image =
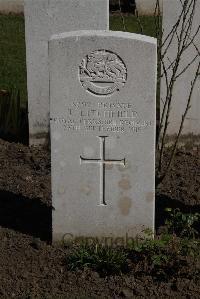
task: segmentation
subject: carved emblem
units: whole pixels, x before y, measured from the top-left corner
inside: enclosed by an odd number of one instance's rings
[[[105,50],[98,50],[93,52],[88,55],[83,59],[79,68],[80,81],[83,87],[88,91],[96,95],[103,95],[103,96],[112,94],[116,91],[118,91],[125,85],[127,78],[127,70],[125,65],[121,58],[117,55],[109,51]]]

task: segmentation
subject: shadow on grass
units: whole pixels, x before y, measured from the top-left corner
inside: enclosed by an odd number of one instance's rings
[[[0,138],[5,140],[9,142],[19,142],[28,145],[29,134],[28,125],[28,104],[23,107],[21,106],[22,104],[21,98],[19,90],[14,89],[8,90],[0,90]]]
[[[33,199],[27,198],[21,195],[14,194],[8,191],[0,190],[0,226],[12,229],[32,236],[48,242],[49,243],[51,242],[52,226],[52,208],[44,204],[37,198]]]

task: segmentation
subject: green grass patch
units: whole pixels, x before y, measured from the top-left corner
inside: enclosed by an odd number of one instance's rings
[[[141,16],[140,19],[140,25],[136,16],[125,16],[124,19],[125,29],[124,27],[122,19],[120,16],[110,16],[110,30],[117,31],[124,31],[141,34],[147,35],[153,37],[155,37],[156,33],[155,28],[155,18],[152,16]],[[142,28],[142,33],[141,31]]]
[[[131,271],[133,274],[143,273],[148,274],[158,279],[165,280],[171,277],[189,277],[187,276],[198,277],[200,274],[200,247],[199,230],[195,230],[196,225],[199,227],[200,214],[186,214],[177,209],[167,209],[169,218],[165,223],[163,234],[157,235],[153,239],[151,230],[145,230],[145,237],[137,237],[124,246],[108,246],[103,243],[90,243],[87,238],[81,238],[80,243],[73,243],[70,252],[66,255],[65,262],[68,270],[83,270],[87,268],[97,272],[102,276],[113,275],[117,275]],[[65,247],[70,248],[70,243]],[[188,273],[188,267],[190,267],[190,273]],[[184,276],[182,271],[185,271]]]
[[[126,272],[128,268],[127,261],[127,254],[123,250],[115,249],[110,247],[106,247],[99,245],[86,245],[82,244],[82,245],[76,248],[66,259],[67,265],[69,270],[83,269],[86,267],[90,268],[95,271],[96,271],[103,276],[110,274],[117,274],[121,273]]]
[[[25,42],[25,31],[24,18],[23,16],[9,15],[0,15],[0,89],[6,90],[15,89],[19,90],[20,92],[22,104],[27,102],[26,65]]]
[[[80,244],[76,247],[72,247],[70,251],[66,256],[64,262],[67,269],[72,271],[90,269],[98,273],[102,277],[110,275],[119,275],[123,273],[131,272],[137,275],[148,274],[159,280],[166,280],[172,277],[182,277],[183,273],[183,265],[186,266],[184,276],[191,275],[194,277],[198,277],[200,273],[200,239],[195,239],[181,238],[175,235],[166,233],[158,236],[154,239],[136,238],[126,247],[111,247],[99,244],[90,245],[86,243]],[[188,272],[189,263],[193,265],[189,274]]]

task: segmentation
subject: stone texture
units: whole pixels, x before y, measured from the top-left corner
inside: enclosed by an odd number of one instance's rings
[[[0,0],[0,12],[3,13],[23,13],[24,7],[24,0]]]
[[[108,28],[109,21],[108,16],[108,0],[25,0],[25,14],[26,36],[27,62],[27,75],[28,91],[29,113],[29,122],[30,144],[36,145],[39,143],[44,143],[47,139],[49,131],[49,80],[48,57],[48,41],[53,34],[74,30],[91,29],[95,30]]]
[[[154,207],[155,127],[156,62],[156,40],[149,37],[121,32],[91,31],[78,31],[54,36],[50,42],[50,97],[51,117],[52,183],[53,207],[53,240],[59,240],[66,233],[70,236],[105,237],[134,236],[145,228],[154,229]]]
[[[141,15],[149,15],[153,16],[155,12],[155,8],[156,6],[157,0],[137,0],[135,1],[136,3],[137,10],[140,16]],[[160,2],[160,8],[162,11],[162,1],[164,0],[159,0]]]
[[[185,109],[187,100],[189,95],[191,82],[194,78],[194,76],[200,57],[198,57],[193,65],[191,65],[189,69],[176,81],[174,90],[173,101],[169,126],[168,129],[168,134],[172,135],[178,133],[181,121],[182,115]],[[191,108],[188,113],[184,126],[183,133],[186,134],[191,133],[196,134],[200,134],[200,76],[197,80],[195,88],[192,97]],[[177,21],[181,11],[181,2],[178,0],[163,0],[163,29],[164,33],[163,40],[168,34],[171,30],[173,26]],[[195,48],[192,44],[186,51],[182,59],[179,67],[179,71],[183,70],[191,61],[195,57],[197,53]],[[173,61],[174,58],[177,52],[177,41],[178,40],[174,41],[169,49],[165,58],[165,62],[166,68],[169,64],[169,61]],[[197,0],[197,3],[193,23],[192,35],[195,33],[200,23],[199,21],[200,9],[200,1]],[[164,78],[161,87],[161,97],[164,98],[166,94],[166,86]],[[195,43],[200,51],[200,31],[195,39]],[[162,111],[162,102],[161,100],[161,113]]]

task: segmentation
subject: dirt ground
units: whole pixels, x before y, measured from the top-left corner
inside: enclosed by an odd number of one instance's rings
[[[123,275],[102,277],[97,273],[87,269],[73,272],[67,270],[65,263],[66,254],[69,249],[51,245],[51,213],[50,154],[47,150],[30,148],[20,144],[6,142],[0,139],[0,263],[0,298],[87,298],[200,298],[200,275],[195,275],[194,268],[198,266],[191,261],[177,261],[180,266],[176,268],[172,264],[172,268],[167,278],[156,276],[143,266],[138,269],[138,263],[132,262],[131,269],[128,273]],[[169,176],[156,192],[156,225],[157,231],[163,225],[166,217],[165,207],[178,207],[184,212],[200,212],[200,149],[196,148],[191,150],[179,150],[175,157],[175,163]],[[169,158],[166,154],[165,161]]]

